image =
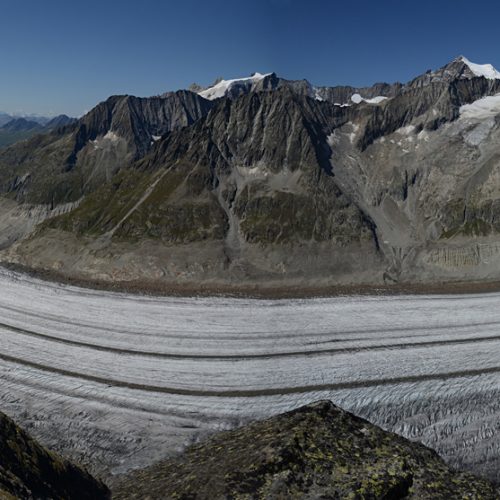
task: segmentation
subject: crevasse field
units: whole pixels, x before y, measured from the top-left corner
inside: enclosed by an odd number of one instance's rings
[[[442,296],[372,296],[290,300],[264,300],[217,298],[157,298],[90,290],[45,282],[6,270],[0,270],[0,409],[17,420],[43,443],[88,465],[95,474],[115,474],[150,464],[215,430],[230,428],[254,419],[276,414],[318,399],[327,399],[387,429],[432,446],[450,463],[500,481],[500,294]]]

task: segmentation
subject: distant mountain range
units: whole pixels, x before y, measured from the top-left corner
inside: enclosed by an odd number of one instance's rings
[[[345,284],[419,283],[500,279],[500,74],[490,65],[477,65],[461,56],[436,71],[429,71],[406,83],[379,83],[367,88],[314,86],[306,80],[289,81],[273,73],[229,80],[219,80],[206,89],[199,86],[150,98],[114,95],[77,121],[0,150],[0,207],[0,245],[4,248],[3,259],[84,279],[177,285],[318,287]]]
[[[27,139],[38,133],[43,133],[48,132],[56,128],[76,122],[76,119],[64,115],[60,115],[53,118],[45,118],[39,117],[30,119],[23,117],[12,117],[6,114],[0,114],[0,148],[4,147],[19,141]]]
[[[0,127],[13,120],[22,118],[28,121],[36,123],[43,126],[49,122],[55,117],[50,117],[34,114],[11,114],[0,111]]]

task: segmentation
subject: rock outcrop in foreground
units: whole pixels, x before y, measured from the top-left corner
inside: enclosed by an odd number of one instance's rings
[[[321,401],[243,428],[219,434],[203,444],[192,446],[181,456],[127,476],[114,492],[116,498],[175,498],[192,499],[266,498],[403,499],[500,499],[500,491],[486,481],[467,474],[452,471],[433,450],[383,430],[366,421],[336,407],[331,402]]]
[[[106,486],[75,465],[51,452],[47,451],[31,438],[10,419],[4,415],[0,413],[0,499],[44,499],[63,500],[82,499],[97,500],[110,498],[110,493]]]

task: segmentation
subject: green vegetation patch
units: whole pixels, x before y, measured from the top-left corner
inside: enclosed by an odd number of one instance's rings
[[[296,241],[306,241],[313,240],[319,242],[332,240],[339,244],[346,244],[364,237],[368,237],[366,226],[358,209],[353,205],[338,199],[328,193],[320,192],[309,194],[299,194],[281,191],[266,194],[255,192],[255,188],[246,187],[236,200],[235,207],[235,212],[241,220],[241,228],[246,240],[252,243],[286,243]]]
[[[130,169],[121,171],[112,180],[93,193],[87,196],[80,206],[70,213],[51,219],[45,223],[47,227],[56,228],[82,235],[99,236],[113,230],[115,239],[135,242],[143,238],[161,239],[166,242],[181,243],[223,238],[228,226],[226,214],[213,194],[204,189],[206,179],[196,170],[186,172],[186,166],[179,166],[167,170],[153,172]]]
[[[36,134],[41,132],[38,130],[34,130],[15,132],[0,130],[0,148],[5,147],[10,145],[30,138]]]
[[[100,235],[112,230],[128,212],[139,200],[150,184],[154,182],[153,176],[133,169],[128,169],[120,172],[109,182],[85,198],[78,208],[66,214],[50,219],[43,224],[45,226],[75,233],[79,235]]]

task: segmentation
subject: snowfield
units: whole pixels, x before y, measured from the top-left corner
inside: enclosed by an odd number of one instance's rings
[[[111,293],[48,283],[10,271],[0,270],[0,410],[11,416],[45,444],[90,466],[93,473],[114,474],[155,462],[213,431],[229,428],[290,409],[318,399],[330,399],[337,404],[382,426],[435,448],[450,463],[500,481],[500,295],[342,297],[300,300],[269,300],[210,298],[160,298]]]
[[[475,76],[479,77],[483,77],[491,80],[500,79],[500,72],[494,68],[491,64],[479,64],[473,63],[466,58],[462,56],[461,59],[470,69]]]
[[[271,74],[272,73],[262,74],[257,72],[250,77],[241,78],[228,80],[221,80],[216,84],[202,91],[198,92],[198,94],[206,99],[211,100],[224,97],[234,85],[238,85],[251,86],[257,83]]]

